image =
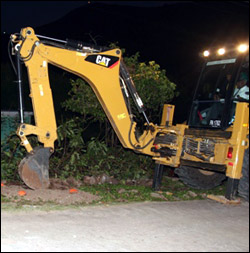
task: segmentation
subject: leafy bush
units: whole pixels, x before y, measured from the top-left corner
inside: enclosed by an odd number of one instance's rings
[[[82,180],[86,176],[98,176],[104,174],[115,177],[120,180],[131,179],[138,179],[142,177],[149,177],[152,172],[152,166],[153,162],[151,157],[136,154],[132,151],[126,150],[120,146],[115,148],[107,147],[105,143],[94,138],[90,138],[92,139],[85,145],[80,146],[76,149],[72,149],[71,153],[66,153],[65,157],[57,151],[50,159],[50,175],[54,177],[65,178],[70,176]]]
[[[81,154],[85,152],[85,143],[82,136],[83,128],[80,124],[79,117],[75,117],[72,119],[68,120],[60,125],[57,130],[58,136],[58,141],[55,145],[55,151],[50,160],[50,175],[56,177],[65,177],[74,176],[77,171],[79,166],[85,164],[79,164],[79,161],[81,161]]]
[[[126,150],[120,146],[114,148],[106,146],[104,142],[100,142],[96,139],[92,139],[88,144],[87,153],[82,157],[85,159],[87,166],[87,174],[90,175],[95,175],[95,176],[103,174],[103,173],[121,180],[128,179],[138,179],[142,177],[146,177],[150,175],[152,161],[151,157],[136,154],[132,151]]]
[[[139,53],[137,53],[130,57],[125,57],[124,61],[127,66],[131,76],[135,84],[137,90],[144,104],[147,109],[147,114],[150,121],[154,122],[159,121],[164,103],[168,103],[175,97],[173,96],[178,96],[178,92],[175,91],[176,85],[167,78],[165,70],[160,68],[160,66],[154,61],[150,61],[147,63],[143,62],[139,62]],[[139,114],[136,112],[137,116]]]
[[[7,140],[1,141],[1,180],[11,180],[16,181],[20,180],[17,170],[18,165],[20,162],[25,156],[25,149],[20,144],[20,140],[18,136],[13,133],[12,132]]]

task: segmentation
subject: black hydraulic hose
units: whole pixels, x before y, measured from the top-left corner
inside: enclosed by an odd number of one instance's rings
[[[121,61],[120,66],[120,72],[132,97],[137,108],[140,114],[141,113],[142,113],[148,125],[149,125],[149,121],[145,113],[145,109],[140,97],[139,96],[134,85],[132,80],[126,68],[125,64]]]
[[[17,75],[17,71],[14,64],[12,59],[10,49],[12,45],[13,48],[13,44],[11,40],[9,40],[8,47],[8,54],[11,64],[16,75]]]
[[[38,41],[34,43],[28,56],[23,57],[21,58],[20,56],[20,59],[24,62],[29,61],[32,57],[36,46],[38,46],[38,44],[37,43],[41,43],[51,45],[56,47],[65,49],[65,46],[64,46],[60,44],[44,40],[43,41],[39,41],[39,42]]]
[[[155,138],[150,138],[152,139],[148,141],[148,143],[141,147],[139,145],[139,147],[134,145],[131,140],[131,135],[133,123],[132,119],[131,122],[131,123],[128,136],[129,138],[129,142],[132,147],[137,150],[146,148],[154,139]]]
[[[121,63],[120,66],[120,73],[122,78],[125,82],[130,94],[134,100],[135,103],[139,112],[143,114],[146,120],[148,125],[149,125],[149,122],[146,115],[144,111],[144,108],[139,104],[137,100],[137,95],[139,99],[140,99],[138,95],[130,77],[126,68],[122,61]],[[131,135],[133,123],[133,121],[131,118],[131,123],[128,135],[129,142],[132,147],[137,150],[146,148],[154,139],[155,138],[151,138],[148,143],[141,147],[136,146],[132,143],[131,139]],[[129,102],[129,99],[128,100]]]
[[[16,56],[17,70],[17,78],[19,93],[19,103],[20,109],[19,107],[20,113],[20,119],[21,123],[24,123],[24,112],[23,101],[23,97],[22,80],[22,75],[21,64],[19,56],[19,54],[18,52]]]
[[[23,99],[23,95],[22,78],[22,73],[20,57],[20,47],[18,52],[17,50],[16,54],[16,68],[12,59],[10,49],[12,45],[13,48],[13,44],[10,38],[8,45],[8,53],[10,61],[14,71],[17,76],[17,81],[14,81],[18,83],[19,99],[19,103],[20,121],[22,123],[24,123],[24,112]]]

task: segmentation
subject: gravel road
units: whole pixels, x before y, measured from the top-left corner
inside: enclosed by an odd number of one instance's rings
[[[211,200],[196,200],[192,201],[168,202],[150,202],[104,206],[93,206],[57,211],[46,211],[30,210],[17,212],[1,211],[1,252],[117,252],[176,252],[180,251],[189,252],[249,252],[249,203],[244,202],[239,205],[224,205]]]

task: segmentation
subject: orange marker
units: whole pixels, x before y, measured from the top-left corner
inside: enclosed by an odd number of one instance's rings
[[[73,188],[69,190],[69,193],[73,194],[71,193],[77,193],[79,191],[77,189],[73,189]]]
[[[18,191],[19,196],[25,196],[27,193],[25,191],[21,190],[22,191]]]

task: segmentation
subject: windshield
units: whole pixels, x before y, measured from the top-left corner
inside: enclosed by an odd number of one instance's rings
[[[229,119],[226,123],[225,116],[229,117],[229,113],[232,115],[235,111],[235,105],[237,101],[232,102],[232,94],[230,100],[228,94],[230,93],[235,93],[235,85],[240,77],[239,73],[237,70],[236,58],[230,58],[232,59],[227,59],[212,61],[207,62],[201,75],[198,86],[197,90],[196,90],[193,102],[189,119],[189,126],[205,128],[223,128],[222,123],[225,122],[227,126],[232,124]]]

